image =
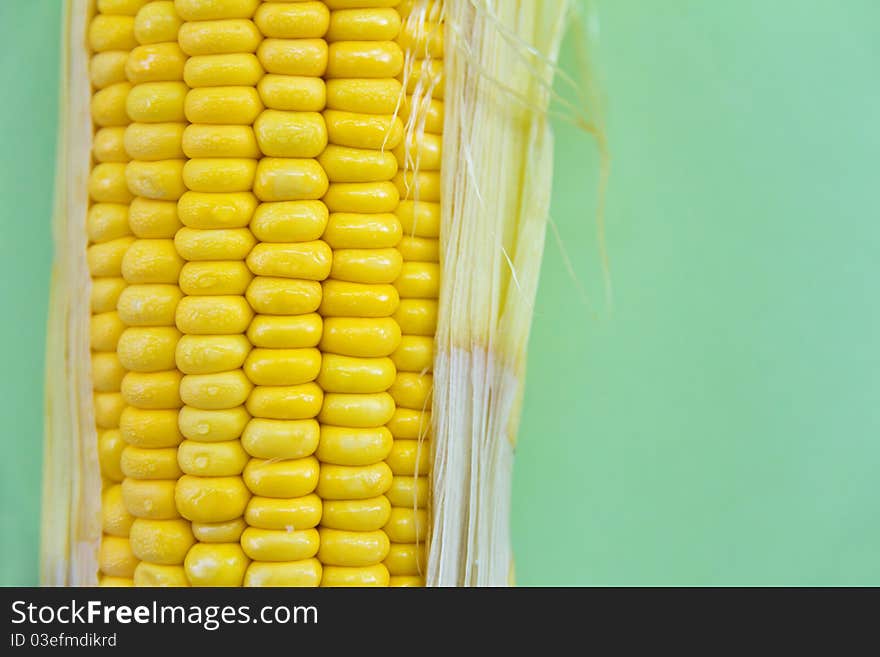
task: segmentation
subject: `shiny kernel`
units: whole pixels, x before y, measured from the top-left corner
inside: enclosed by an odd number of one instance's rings
[[[184,566],[188,580],[192,586],[209,587],[239,587],[243,582],[246,570],[250,563],[242,550],[241,546],[237,543],[218,543],[214,544],[202,543],[194,545],[186,555]]]
[[[127,477],[122,483],[122,494],[126,507],[131,514],[137,518],[143,518],[161,520],[173,519],[179,516],[174,501],[175,480],[138,480]]]
[[[442,185],[440,171],[422,171],[402,170],[397,173],[393,179],[402,200],[408,200],[438,203],[441,199]]]
[[[316,494],[310,494],[302,497],[290,499],[281,499],[262,497],[252,497],[245,512],[245,519],[251,527],[289,531],[307,529],[317,526],[321,519],[322,511],[322,501]]]
[[[391,114],[386,115],[357,113],[328,109],[323,113],[327,129],[329,141],[340,146],[363,149],[385,150],[389,151],[398,145],[403,137],[404,128],[401,119]]]
[[[322,425],[321,430],[321,436],[316,455],[322,462],[340,465],[354,466],[371,465],[384,460],[391,451],[393,439],[389,430],[384,427],[362,428]]]
[[[369,42],[365,41],[344,41],[330,44],[328,51],[326,74],[326,78],[394,78],[402,71],[404,60],[404,54],[399,45],[392,41]]]
[[[181,148],[181,142],[184,131],[185,125],[181,123],[132,123],[125,130],[124,140],[126,152],[131,159],[146,161],[177,160],[184,158],[184,154]]]
[[[93,141],[92,152],[95,159],[98,163],[105,162],[127,162],[129,157],[125,150],[124,139],[126,128],[122,127],[109,127],[101,128],[95,135]]]
[[[387,569],[383,564],[361,567],[329,566],[324,567],[321,582],[321,587],[387,587],[390,579]]]
[[[432,262],[439,263],[439,240],[435,238],[429,238],[413,237],[410,235],[403,236],[397,246],[404,261],[411,261]]]
[[[247,226],[258,204],[257,198],[249,191],[233,193],[219,193],[187,192],[178,203],[178,211],[181,222],[188,227],[202,229],[214,229],[241,228]]]
[[[126,287],[125,281],[120,277],[114,277],[112,278],[97,278],[92,280],[90,307],[93,317],[92,321],[94,321],[94,317],[113,311],[116,307],[117,301],[121,293]]]
[[[88,182],[88,192],[92,200],[98,203],[109,203],[124,204],[130,202],[133,197],[127,186],[125,174],[126,164],[118,163],[99,163],[91,171]]]
[[[424,541],[427,535],[427,512],[423,509],[415,510],[411,508],[392,508],[390,517],[383,530],[393,543],[420,543]]]
[[[130,327],[123,332],[117,344],[117,352],[123,365],[127,370],[141,372],[154,372],[175,369],[174,354],[177,342],[180,337],[180,332],[172,327]]]
[[[256,26],[251,20],[243,19],[223,20],[194,22],[184,23],[180,28],[178,35],[178,40],[182,50],[190,56],[237,53],[254,53],[263,38]]]
[[[420,475],[427,475],[429,471],[430,457],[430,445],[424,441],[395,439],[391,450],[385,460],[395,475],[413,476]]]
[[[188,88],[183,82],[154,82],[134,86],[127,95],[126,104],[127,113],[132,122],[157,123],[182,122],[186,120],[184,109]]]
[[[236,260],[243,260],[256,242],[250,230],[246,228],[228,229],[210,229],[204,230],[186,227],[180,229],[175,235],[174,239],[176,248],[180,256],[189,261]]]
[[[135,570],[133,581],[134,587],[166,588],[190,587],[184,568],[176,565],[161,565],[143,561],[140,562]]]
[[[116,350],[119,339],[126,327],[119,316],[116,312],[113,311],[94,315],[90,319],[90,346],[95,351],[114,351]]]
[[[401,19],[397,11],[391,8],[371,8],[362,9],[346,9],[332,12],[330,16],[329,28],[326,35],[327,42],[344,41],[387,41],[395,39],[401,27]]]
[[[149,449],[173,447],[179,444],[182,438],[178,428],[176,410],[146,410],[128,406],[122,412],[119,420],[120,432],[123,438],[128,444]]]
[[[253,87],[257,85],[263,74],[263,69],[257,57],[251,53],[227,53],[229,54],[202,55],[191,57],[186,61],[183,73],[183,79],[192,88],[223,86],[236,86]]]
[[[102,518],[102,529],[105,534],[127,538],[134,519],[128,512],[125,506],[120,485],[114,485],[105,489],[102,494],[101,512]]]
[[[440,273],[439,264],[423,262],[406,262],[403,266],[399,277],[394,284],[401,298],[435,298],[439,297]]]
[[[150,0],[97,0],[97,10],[99,14],[135,16],[139,11]]]
[[[296,561],[313,557],[318,553],[319,545],[319,534],[317,529],[308,529],[291,531],[281,530],[271,530],[249,527],[244,532],[241,538],[241,545],[248,557],[257,561],[270,562]]]
[[[89,74],[91,83],[96,89],[101,90],[115,83],[126,82],[125,70],[125,66],[128,56],[128,51],[107,51],[105,52],[97,53],[91,57],[89,64]]]
[[[320,364],[320,375],[317,380],[319,384],[325,392],[358,393],[374,393],[386,391],[395,381],[396,371],[391,358],[360,358],[330,353],[325,353]]]
[[[396,289],[390,285],[369,285],[333,280],[328,280],[323,283],[323,294],[319,312],[325,317],[350,317],[375,318],[391,316],[398,307],[399,299]]]
[[[274,420],[259,418],[253,418],[244,430],[240,440],[243,447],[251,456],[266,459],[297,459],[309,456],[314,453],[319,441],[319,425],[314,419],[298,420]]]
[[[393,248],[386,249],[338,249],[333,254],[333,260],[330,277],[336,280],[365,284],[382,284],[395,283],[403,266],[402,258],[397,250]]]
[[[86,224],[87,235],[90,242],[105,242],[129,235],[128,218],[128,205],[113,203],[97,203],[90,207],[87,215]]]
[[[291,316],[279,316],[259,315],[255,317],[248,328],[247,337],[255,347],[280,348],[300,348],[317,346],[321,338],[323,327],[323,321],[319,314],[313,313]]]
[[[322,292],[320,283],[315,281],[262,277],[257,277],[251,282],[246,294],[247,300],[256,312],[272,315],[297,315],[315,312],[320,305]]]
[[[322,351],[357,357],[380,357],[390,355],[398,347],[401,337],[400,327],[392,318],[345,318],[328,318],[324,321],[323,332],[320,347]]]
[[[439,203],[405,201],[401,201],[397,209],[396,214],[400,221],[405,235],[433,238],[439,237],[441,216]]]
[[[401,117],[406,122],[412,117],[416,125],[423,125],[425,133],[441,135],[443,132],[443,126],[445,115],[444,106],[443,102],[435,98],[431,98],[426,96],[418,99],[415,106],[413,106],[413,96],[406,96],[401,109]]]
[[[252,562],[245,574],[244,587],[316,587],[322,582],[322,567],[318,559],[312,559],[283,563]]]
[[[416,576],[425,571],[426,564],[425,559],[425,551],[424,544],[404,543],[391,543],[386,559],[383,562],[388,569],[391,575]]]
[[[179,28],[183,22],[178,15],[171,0],[162,0],[164,1],[149,2],[138,12],[135,18],[134,31],[138,42],[142,44],[169,42],[176,42]]]
[[[123,277],[129,285],[144,284],[176,284],[183,262],[175,249],[173,241],[169,239],[157,239],[155,240],[137,240],[128,248],[122,262],[121,271]]]
[[[316,416],[320,410],[323,399],[323,392],[315,383],[307,383],[295,386],[275,386],[271,387],[257,386],[252,392],[247,402],[246,407],[252,416],[269,419],[290,420],[308,419]]]
[[[362,532],[379,530],[387,523],[391,510],[391,506],[388,500],[384,495],[360,500],[329,500],[325,502],[321,522],[322,526],[333,529]]]
[[[398,323],[403,334],[408,334],[426,336],[432,336],[436,333],[438,306],[437,300],[421,299],[402,299],[393,317]]]
[[[193,335],[224,335],[242,333],[247,329],[253,313],[247,301],[242,296],[207,296],[203,297],[189,296],[183,298],[178,305],[176,316],[176,323],[181,332]]]
[[[399,242],[402,235],[402,230],[400,222],[394,214],[387,213],[379,214],[356,214],[339,212],[330,215],[323,238],[334,250],[343,249],[376,249],[393,247]]]
[[[257,165],[257,161],[253,159],[237,158],[206,158],[188,160],[183,168],[183,180],[189,189],[196,192],[216,192],[225,193],[248,192],[252,187]]]
[[[182,564],[188,551],[195,541],[190,527],[190,523],[182,519],[164,520],[139,519],[134,520],[129,537],[131,544],[132,552],[142,561],[154,564],[170,566]]]
[[[177,458],[181,469],[185,474],[207,477],[219,477],[240,475],[245,466],[249,457],[242,448],[241,443],[237,440],[218,442],[201,442],[185,440],[178,446]]]
[[[250,18],[256,10],[259,4],[259,0],[175,0],[175,7],[179,15],[186,21],[202,21],[243,18]]]
[[[167,43],[158,43],[138,46],[130,52],[126,65],[126,77],[133,84],[139,84],[149,82],[174,81],[182,79],[186,56],[175,41]]]
[[[192,123],[231,125],[251,125],[264,108],[257,92],[253,87],[237,86],[229,87],[211,87],[199,88],[190,90],[185,99],[185,117]]]
[[[399,200],[397,189],[393,183],[389,181],[362,183],[334,183],[329,186],[323,198],[330,212],[366,213],[371,214],[392,212],[397,208]]]
[[[392,418],[387,424],[388,429],[390,430],[396,439],[407,439],[416,440],[429,436],[431,431],[431,413],[427,411],[409,409],[397,408]]]
[[[228,521],[213,523],[192,523],[192,529],[193,533],[197,540],[204,543],[237,543],[247,525],[243,518],[238,518]]]
[[[108,429],[98,432],[98,456],[101,474],[105,478],[115,482],[120,482],[124,477],[120,464],[121,455],[126,445],[118,429]]]
[[[126,178],[128,189],[137,196],[155,200],[175,201],[181,197],[186,190],[184,183],[184,177],[185,169],[184,160],[165,160],[156,162],[130,161],[126,167]]]
[[[92,51],[100,53],[101,52],[119,50],[130,51],[138,45],[134,33],[134,18],[130,16],[106,15],[99,14],[93,17],[89,25],[88,33],[89,45]]]
[[[431,171],[439,171],[442,163],[442,136],[426,133],[410,139],[405,139],[392,150],[400,167],[410,170]]]
[[[92,385],[94,390],[100,392],[116,392],[120,391],[121,383],[126,372],[115,353],[111,352],[107,353],[92,353],[91,358],[91,367]]]
[[[394,79],[369,79],[358,76],[350,79],[335,79],[326,81],[326,106],[330,109],[356,113],[388,115],[392,115],[396,112],[402,88],[400,82]]]
[[[324,565],[357,567],[373,565],[382,562],[387,555],[390,547],[389,539],[383,531],[349,531],[325,528],[321,527],[320,532],[320,548],[318,552],[318,558]]]
[[[307,495],[314,491],[318,483],[320,465],[314,457],[307,457],[302,459],[277,461],[257,459],[251,459],[245,468],[243,474],[243,479],[250,491],[254,494],[262,497],[279,498],[295,498]]]
[[[424,59],[428,57],[442,59],[444,54],[444,41],[443,24],[435,22],[422,22],[416,23],[404,21],[398,40],[402,49],[413,52],[414,56]]]
[[[260,149],[266,156],[290,158],[314,158],[321,154],[327,144],[327,131],[322,115],[316,112],[288,112],[269,109],[262,112],[254,124],[254,129]]]
[[[96,425],[99,429],[112,429],[119,426],[121,414],[125,405],[124,401],[119,393],[94,393],[94,410]]]
[[[324,464],[321,469],[316,493],[324,500],[352,500],[373,498],[383,494],[390,488],[393,477],[391,469],[383,462],[367,466],[344,466],[328,464]]]
[[[324,280],[330,272],[333,254],[329,246],[324,241],[316,241],[279,244],[263,243],[256,245],[247,258],[247,265],[255,275],[273,277],[299,279],[318,281]]]
[[[261,155],[251,126],[221,125],[189,125],[183,133],[182,138],[182,149],[188,158],[257,158]]]
[[[132,201],[129,208],[129,224],[133,233],[138,237],[144,239],[174,238],[181,225],[177,213],[177,203],[138,198]]]
[[[326,103],[326,88],[324,80],[320,77],[300,76],[292,76],[268,74],[263,76],[257,86],[261,99],[266,107],[277,110],[316,112],[322,110]]]
[[[291,39],[319,38],[324,36],[330,21],[330,12],[322,2],[298,2],[296,3],[264,3],[256,10],[254,21],[264,36]]]
[[[238,439],[250,419],[249,415],[244,407],[220,410],[206,410],[185,406],[180,410],[178,420],[180,431],[187,439],[203,442],[217,442]]]
[[[432,337],[407,335],[402,337],[400,345],[391,357],[398,371],[403,372],[429,372],[433,370],[433,357],[434,341]]]
[[[98,556],[98,566],[102,574],[113,577],[132,577],[138,560],[132,552],[128,539],[120,537],[106,535],[101,538]]]
[[[389,579],[388,587],[425,587],[425,582],[423,576],[402,576],[392,575]]]
[[[320,422],[326,424],[349,427],[378,427],[384,425],[394,414],[394,399],[385,392],[367,394],[330,393],[324,396],[324,400],[319,417]]]
[[[240,295],[244,293],[253,276],[244,263],[239,261],[225,262],[190,262],[184,265],[180,273],[179,281],[181,290],[188,295],[200,296],[223,295]]]
[[[328,56],[328,45],[323,39],[273,39],[269,38],[262,41],[257,50],[257,54],[265,70],[269,73],[294,76],[307,76],[322,77],[327,66]]]
[[[329,214],[323,202],[314,201],[294,201],[260,204],[253,216],[250,226],[253,233],[261,242],[279,243],[312,241],[320,238],[327,224]]]
[[[249,379],[256,385],[278,386],[295,385],[314,381],[321,369],[321,353],[316,349],[263,349],[259,348],[251,351],[244,366],[244,371]]]
[[[177,449],[173,447],[156,449],[142,448],[129,445],[122,452],[120,465],[125,476],[133,480],[161,480],[172,481],[178,479],[182,474],[177,461]]]
[[[180,392],[181,398],[186,405],[207,410],[218,410],[235,408],[243,404],[246,400],[253,386],[241,370],[208,374],[192,374],[184,376],[181,381]]]
[[[176,409],[182,405],[179,394],[179,387],[181,375],[176,369],[163,372],[154,372],[150,373],[130,372],[123,379],[121,392],[127,404],[137,408],[148,409]]]
[[[385,494],[391,504],[396,507],[416,508],[425,508],[427,505],[429,493],[428,477],[418,477],[395,475],[391,487]]]
[[[259,199],[266,202],[277,201],[317,200],[323,197],[328,189],[328,180],[324,170],[315,159],[271,158],[260,159],[254,183],[254,192]]]
[[[176,355],[176,365],[185,374],[192,375],[209,374],[239,369],[243,364],[251,348],[249,341],[242,335],[184,335],[177,344]]]
[[[397,173],[397,163],[392,153],[375,150],[351,148],[342,146],[330,145],[323,151],[318,160],[324,168],[330,181],[335,182],[354,183],[388,181]]]
[[[179,512],[185,518],[194,522],[211,523],[232,520],[242,515],[249,499],[250,495],[241,477],[199,477],[191,475],[184,475],[177,482],[175,498]]]
[[[388,390],[398,407],[419,410],[430,409],[432,400],[433,378],[431,374],[424,374],[412,372],[400,372],[393,384]]]
[[[444,98],[444,87],[445,83],[444,72],[444,66],[442,60],[432,59],[415,60],[407,82],[406,95],[413,95],[418,88],[420,94],[441,100]]]

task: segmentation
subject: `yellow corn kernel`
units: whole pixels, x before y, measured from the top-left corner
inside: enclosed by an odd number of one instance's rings
[[[189,125],[183,133],[182,138],[182,149],[188,158],[259,158],[260,154],[252,128],[248,126],[226,125]]]
[[[121,414],[125,406],[125,402],[119,393],[94,393],[94,410],[96,425],[99,429],[113,429],[119,427]]]
[[[134,33],[139,43],[146,44],[168,42],[176,42],[179,29],[183,22],[177,14],[172,0],[162,0],[148,3],[139,10],[135,18]]]
[[[243,518],[238,518],[229,521],[214,523],[192,523],[192,530],[196,539],[204,543],[237,543],[247,525]]]
[[[327,66],[328,54],[328,45],[323,39],[301,39],[291,40],[270,38],[262,41],[258,47],[257,54],[262,65],[268,73],[296,76],[306,76],[319,77],[323,76]]]
[[[324,81],[321,77],[291,76],[269,74],[263,76],[257,86],[262,100],[266,107],[276,110],[314,112],[322,110],[326,103],[326,86]]]
[[[404,121],[408,121],[414,114],[416,125],[420,124],[423,125],[425,133],[441,135],[443,132],[443,126],[445,115],[444,106],[443,102],[435,98],[427,97],[420,98],[415,106],[413,106],[413,96],[406,96],[401,109],[401,116]]]
[[[98,163],[105,162],[127,162],[129,157],[125,150],[124,141],[124,137],[126,128],[120,127],[108,127],[106,128],[101,128],[95,135],[93,140],[92,153],[95,159]]]
[[[113,577],[132,577],[138,560],[132,552],[129,542],[126,538],[106,535],[101,540],[98,557],[98,563],[101,573]]]
[[[283,563],[270,563],[252,562],[248,568],[244,581],[244,587],[316,587],[321,583],[323,570],[320,562],[315,558],[305,560]]]
[[[259,386],[254,389],[248,399],[246,406],[251,415],[267,419],[290,420],[308,419],[317,415],[320,409],[323,398],[323,392],[315,383],[306,383],[301,385],[291,386],[277,386],[269,387]]]
[[[329,186],[323,199],[330,212],[341,212],[374,214],[391,212],[397,208],[399,197],[396,186],[390,181],[368,183],[334,183]]]
[[[117,344],[117,352],[124,367],[128,370],[139,372],[156,372],[175,368],[174,353],[181,332],[172,327],[129,327],[122,333]]]
[[[93,279],[92,284],[90,302],[90,308],[93,315],[93,322],[95,317],[108,313],[115,309],[119,297],[126,286],[125,280],[120,277],[114,277],[112,278],[99,278]],[[121,328],[119,332],[121,335]]]
[[[178,34],[178,41],[183,51],[190,56],[238,53],[254,53],[263,38],[256,26],[251,20],[239,19],[221,20],[184,23],[180,28]]]
[[[123,480],[124,476],[120,466],[121,455],[126,446],[119,429],[107,429],[98,432],[98,456],[101,473],[103,477],[115,482],[119,482]]]
[[[416,200],[426,202],[440,203],[442,179],[439,171],[424,171],[400,170],[393,179],[399,193],[401,200]]]
[[[244,371],[249,379],[256,385],[276,386],[297,385],[315,380],[321,368],[321,353],[316,349],[266,349],[258,348],[250,352],[244,367]]]
[[[132,88],[127,95],[126,109],[131,122],[154,123],[178,123],[187,120],[184,109],[188,88],[183,82],[152,82],[138,85]]]
[[[400,0],[325,0],[325,4],[332,10],[358,8],[371,8],[394,7],[400,3]]]
[[[247,258],[247,265],[254,274],[261,276],[300,279],[319,281],[324,280],[330,272],[333,254],[329,246],[324,241],[316,241],[279,244],[262,243],[255,246]]]
[[[183,158],[184,154],[181,148],[181,140],[184,133],[185,124],[179,123],[132,123],[125,130],[124,140],[126,152],[130,158],[145,161],[179,160]]]
[[[329,216],[323,238],[334,250],[349,249],[376,249],[392,247],[399,243],[402,233],[401,224],[395,215],[389,213],[377,214],[365,214],[335,213]]]
[[[242,333],[246,330],[253,314],[247,301],[242,296],[215,296],[203,297],[189,296],[183,298],[178,305],[176,316],[177,327],[184,333],[192,335],[224,335]]]
[[[397,171],[397,162],[391,153],[375,150],[352,148],[342,146],[330,145],[323,151],[318,160],[324,168],[329,179],[334,182],[345,182],[352,183],[386,181],[392,178]]]
[[[387,41],[395,39],[401,27],[401,21],[400,16],[396,10],[389,8],[368,8],[366,9],[352,9],[335,11],[330,15],[329,28],[326,35],[327,42],[344,41]]]
[[[252,497],[245,512],[245,518],[249,526],[264,529],[287,530],[298,530],[311,528],[317,526],[321,519],[322,511],[322,501],[316,494],[310,494],[299,498],[289,499],[281,499],[261,497]]]
[[[190,228],[181,228],[174,237],[175,246],[180,256],[189,261],[232,260],[243,260],[256,242],[248,228],[228,229],[211,229],[205,230]]]
[[[326,81],[326,107],[332,109],[355,113],[389,115],[393,115],[396,111],[402,88],[400,82],[394,79],[369,79],[358,76],[351,79],[335,79]]]
[[[175,41],[170,43],[159,43],[139,46],[130,52],[126,65],[126,76],[131,84],[137,84],[150,82],[175,81],[182,79],[186,56]]]
[[[187,552],[195,542],[189,522],[179,518],[171,520],[152,520],[138,518],[133,522],[129,536],[132,551],[136,557],[151,564],[171,566],[182,564]]]
[[[235,261],[231,262],[190,262],[184,265],[180,273],[179,281],[181,289],[188,295],[201,296],[224,295],[240,295],[244,293],[253,277],[251,273],[243,262]]]
[[[382,562],[387,555],[390,546],[389,539],[383,531],[350,531],[322,528],[320,530],[320,548],[318,552],[318,558],[324,565],[358,567],[373,565]]]
[[[179,513],[185,518],[194,522],[210,523],[228,521],[242,516],[250,495],[241,477],[201,477],[185,474],[177,482],[175,498]]]
[[[329,500],[325,502],[321,522],[323,527],[354,532],[367,532],[381,529],[387,523],[391,510],[391,506],[387,497],[381,495],[377,497],[358,500]]]
[[[411,508],[392,508],[388,523],[384,526],[384,531],[392,542],[399,543],[412,543],[423,542],[427,534],[427,512],[423,509],[415,510]]]
[[[121,271],[123,277],[129,285],[164,284],[176,284],[183,262],[175,249],[173,241],[169,239],[144,240],[134,241],[126,252],[122,260]]]
[[[254,16],[254,21],[264,36],[291,39],[319,38],[324,36],[330,21],[330,13],[323,2],[298,2],[289,4],[285,3],[270,3],[262,4],[257,10]]]
[[[325,392],[352,393],[374,393],[386,391],[393,383],[396,375],[396,370],[390,358],[360,358],[328,353],[323,356],[320,368],[319,384]]]
[[[225,193],[248,192],[252,186],[257,165],[257,161],[253,159],[237,158],[210,158],[205,159],[189,159],[183,168],[183,180],[189,189],[196,192],[216,192]]]
[[[251,125],[263,109],[262,101],[254,87],[236,86],[228,87],[211,87],[199,88],[190,90],[185,99],[185,116],[190,123],[233,125]]]
[[[415,24],[411,22],[404,22],[397,41],[404,50],[412,51],[415,56],[421,58],[431,57],[442,60],[444,53],[444,42],[443,25],[435,22],[427,22]]]
[[[432,336],[436,333],[438,305],[437,300],[427,299],[402,299],[399,304],[394,316],[404,334],[427,336]]]
[[[137,198],[132,201],[129,207],[129,224],[132,231],[137,237],[144,239],[174,238],[181,225],[177,215],[177,204],[173,202]]]
[[[364,394],[330,393],[325,395],[319,418],[322,423],[332,425],[348,427],[364,428],[377,427],[384,425],[394,415],[394,400],[390,395],[384,392]]]
[[[423,544],[403,543],[391,543],[386,559],[383,562],[392,576],[416,576],[425,571],[425,552]]]
[[[324,321],[323,332],[320,344],[320,351],[358,357],[381,357],[390,355],[399,345],[401,334],[399,325],[392,318],[379,318],[331,317]]]
[[[262,201],[318,200],[327,193],[329,181],[324,170],[315,159],[271,158],[260,159],[254,184],[254,193]]]
[[[329,215],[325,205],[319,201],[287,201],[289,202],[263,203],[257,208],[250,225],[253,234],[262,242],[279,243],[312,241],[320,238],[327,225]]]
[[[180,289],[176,285],[158,284],[129,285],[121,294],[118,303],[118,312],[122,321],[131,326],[165,326],[173,324],[177,305],[182,296]]]
[[[181,197],[186,190],[184,183],[184,175],[185,169],[184,160],[165,160],[156,162],[130,161],[126,167],[126,178],[128,189],[138,196],[149,199],[165,201],[175,201]]]
[[[178,341],[176,352],[176,365],[183,373],[188,375],[209,374],[236,370],[242,366],[251,348],[248,340],[242,335],[185,335]]]
[[[97,0],[97,9],[100,14],[135,16],[139,11],[150,0]]]
[[[431,374],[424,374],[412,372],[400,372],[392,386],[388,390],[399,408],[408,408],[418,410],[423,410],[431,407],[432,397],[433,378]]]
[[[430,372],[433,368],[433,353],[434,341],[432,337],[422,336],[403,336],[397,349],[391,357],[397,370],[401,372]]]
[[[213,544],[201,543],[193,546],[186,555],[184,566],[188,580],[192,586],[204,586],[237,587],[242,585],[245,573],[250,562],[238,543],[221,543]]]
[[[110,577],[99,573],[98,582],[99,587],[119,588],[126,587],[134,587],[134,582],[133,578],[115,577]],[[137,567],[134,571],[137,572]]]
[[[102,493],[102,504],[101,508],[102,518],[102,529],[105,534],[127,538],[134,519],[126,510],[122,495],[121,485],[114,485],[104,489]]]
[[[242,18],[251,18],[259,5],[259,0],[211,0],[207,2],[203,0],[175,0],[175,7],[179,15],[186,21],[201,21]]]
[[[277,316],[259,315],[254,318],[248,329],[247,336],[252,344],[256,347],[279,348],[301,348],[317,346],[322,336],[323,324],[321,317],[315,313],[293,316]]]
[[[135,570],[133,582],[135,587],[188,587],[189,583],[184,568],[180,566],[172,565],[162,565],[141,561]]]
[[[313,557],[318,553],[319,545],[319,534],[317,529],[308,529],[291,531],[281,530],[271,530],[249,527],[244,532],[241,538],[241,545],[248,557],[257,561],[274,562],[296,561]]]
[[[247,226],[258,204],[256,197],[249,192],[226,193],[220,194],[197,192],[186,192],[178,203],[178,212],[182,223],[188,227],[204,229],[215,229],[238,228]]]
[[[179,394],[180,373],[174,369],[166,372],[143,373],[135,372],[128,372],[122,382],[121,393],[127,404],[144,409],[176,409],[182,405]]]
[[[128,205],[113,203],[95,203],[88,211],[86,222],[86,227],[88,238],[91,242],[105,242],[129,235],[128,222]]]
[[[430,453],[430,445],[420,440],[395,439],[391,449],[385,461],[395,475],[413,476],[418,475],[427,475],[429,471]]]
[[[127,165],[120,163],[100,163],[93,168],[90,174],[88,184],[88,191],[91,198],[98,203],[110,203],[121,204],[128,203],[133,197],[126,184],[125,169]]]
[[[327,57],[326,78],[393,78],[399,74],[403,68],[404,56],[400,46],[393,41],[380,41],[376,42],[362,41],[343,41],[330,44]]]
[[[433,238],[439,237],[440,219],[440,204],[428,202],[401,201],[397,209],[396,214],[400,221],[405,235]]]
[[[252,458],[244,469],[242,478],[250,491],[254,494],[262,497],[279,498],[297,498],[313,493],[318,483],[320,465],[313,456],[300,459],[275,461]]]
[[[177,461],[177,448],[149,449],[141,448],[130,445],[123,450],[120,463],[122,470],[126,477],[138,480],[175,480],[182,474]]]
[[[395,287],[400,288],[396,282],[403,266],[402,258],[396,249],[339,249],[334,252],[330,277],[337,280],[366,284],[382,284],[395,283]]]
[[[122,437],[129,445],[150,449],[174,447],[182,440],[177,424],[177,410],[161,410],[139,409],[129,406],[122,410],[119,420],[119,426]]]
[[[233,440],[239,437],[250,419],[249,415],[243,406],[235,409],[213,410],[204,410],[185,406],[180,410],[178,419],[180,431],[187,439],[204,442],[212,442]]]
[[[247,300],[256,312],[272,315],[298,315],[314,312],[321,305],[321,284],[315,281],[262,277],[257,277],[251,282],[246,293]]]
[[[116,392],[120,391],[121,384],[125,371],[115,353],[110,352],[108,353],[93,353],[91,357],[92,385],[94,390],[100,392]]]
[[[385,150],[391,150],[399,144],[403,136],[403,124],[400,118],[393,115],[370,114],[358,113],[328,109],[323,113],[327,129],[329,141],[340,146],[362,149]]]
[[[238,440],[205,443],[185,440],[178,447],[178,461],[181,469],[185,474],[209,477],[220,477],[240,475],[248,460],[248,456],[242,448]]]
[[[126,82],[125,70],[125,66],[128,56],[128,51],[107,51],[93,55],[90,60],[89,65],[89,74],[91,83],[96,89],[101,90],[115,83]]]
[[[441,165],[442,157],[442,136],[425,133],[412,138],[416,140],[405,139],[392,150],[401,168],[413,169],[417,168],[422,171],[438,171]]]
[[[418,86],[424,95],[429,95],[433,98],[440,100],[444,99],[444,87],[445,83],[444,72],[444,68],[442,60],[432,59],[422,59],[414,61],[407,83],[406,90],[406,95],[412,95]]]
[[[431,429],[431,412],[418,410],[398,408],[392,418],[387,425],[395,438],[415,440],[429,436]]]
[[[177,518],[178,514],[174,500],[175,480],[138,480],[127,478],[122,483],[122,494],[127,509],[134,517],[160,520]]]
[[[395,475],[391,487],[385,494],[391,505],[396,507],[413,508],[425,508],[427,505],[429,490],[427,477],[418,477]]]
[[[421,587],[425,586],[424,578],[421,576],[390,576],[388,587]]]
[[[403,264],[399,277],[394,284],[401,298],[435,298],[439,297],[440,269],[437,263],[417,262],[408,262]]]
[[[393,476],[391,470],[383,461],[372,465],[364,466],[345,466],[330,464],[324,464],[321,468],[317,488],[318,495],[324,500],[355,500],[373,498],[383,494],[390,488]]]
[[[313,454],[319,442],[319,424],[313,419],[287,421],[253,418],[245,429],[241,437],[241,443],[245,450],[252,456],[265,459],[299,459]]]
[[[88,35],[89,45],[92,51],[99,53],[107,51],[120,50],[130,51],[138,45],[134,33],[134,18],[130,16],[106,15],[99,14],[93,17],[89,25]]]
[[[253,386],[241,370],[208,374],[193,374],[184,376],[181,381],[180,394],[181,398],[186,405],[207,410],[218,410],[234,408],[243,404],[247,398]]]
[[[389,430],[385,427],[361,428],[323,425],[316,455],[323,463],[352,466],[370,465],[384,460],[391,451],[393,439]]]
[[[408,235],[402,237],[397,247],[404,261],[418,261],[439,263],[439,239],[414,237]]]
[[[321,581],[321,587],[387,587],[390,579],[387,569],[383,564],[361,567],[327,566],[323,569],[323,575]]]
[[[392,315],[397,308],[400,300],[396,289],[390,285],[368,285],[343,281],[328,280],[323,283],[323,294],[319,311],[323,317],[350,317],[373,318],[386,317]]]
[[[183,80],[191,87],[241,86],[248,87],[255,87],[263,75],[263,69],[257,57],[251,53],[227,53],[229,54],[202,55],[189,58],[186,62],[183,72]]]
[[[321,154],[327,144],[327,132],[323,117],[319,112],[297,112],[281,111],[269,109],[262,112],[254,124],[254,129],[260,149],[266,156],[292,158],[314,158]]]

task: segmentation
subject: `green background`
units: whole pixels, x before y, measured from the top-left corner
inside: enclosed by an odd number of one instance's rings
[[[531,345],[527,393],[515,476],[513,530],[520,584],[880,584],[880,359],[878,285],[880,281],[880,167],[879,4],[871,0],[602,0],[596,4],[601,29],[595,64],[602,80],[612,161],[606,224],[614,293],[610,304],[604,294],[594,219],[596,158],[590,139],[566,125],[558,125],[553,217],[576,276],[571,277],[553,234],[549,234]],[[35,584],[40,492],[43,351],[50,253],[49,231],[57,93],[59,0],[8,0],[0,4],[2,72],[0,194],[0,337],[5,365],[0,383],[0,416],[3,420],[0,583]],[[573,64],[570,43],[564,61]]]

